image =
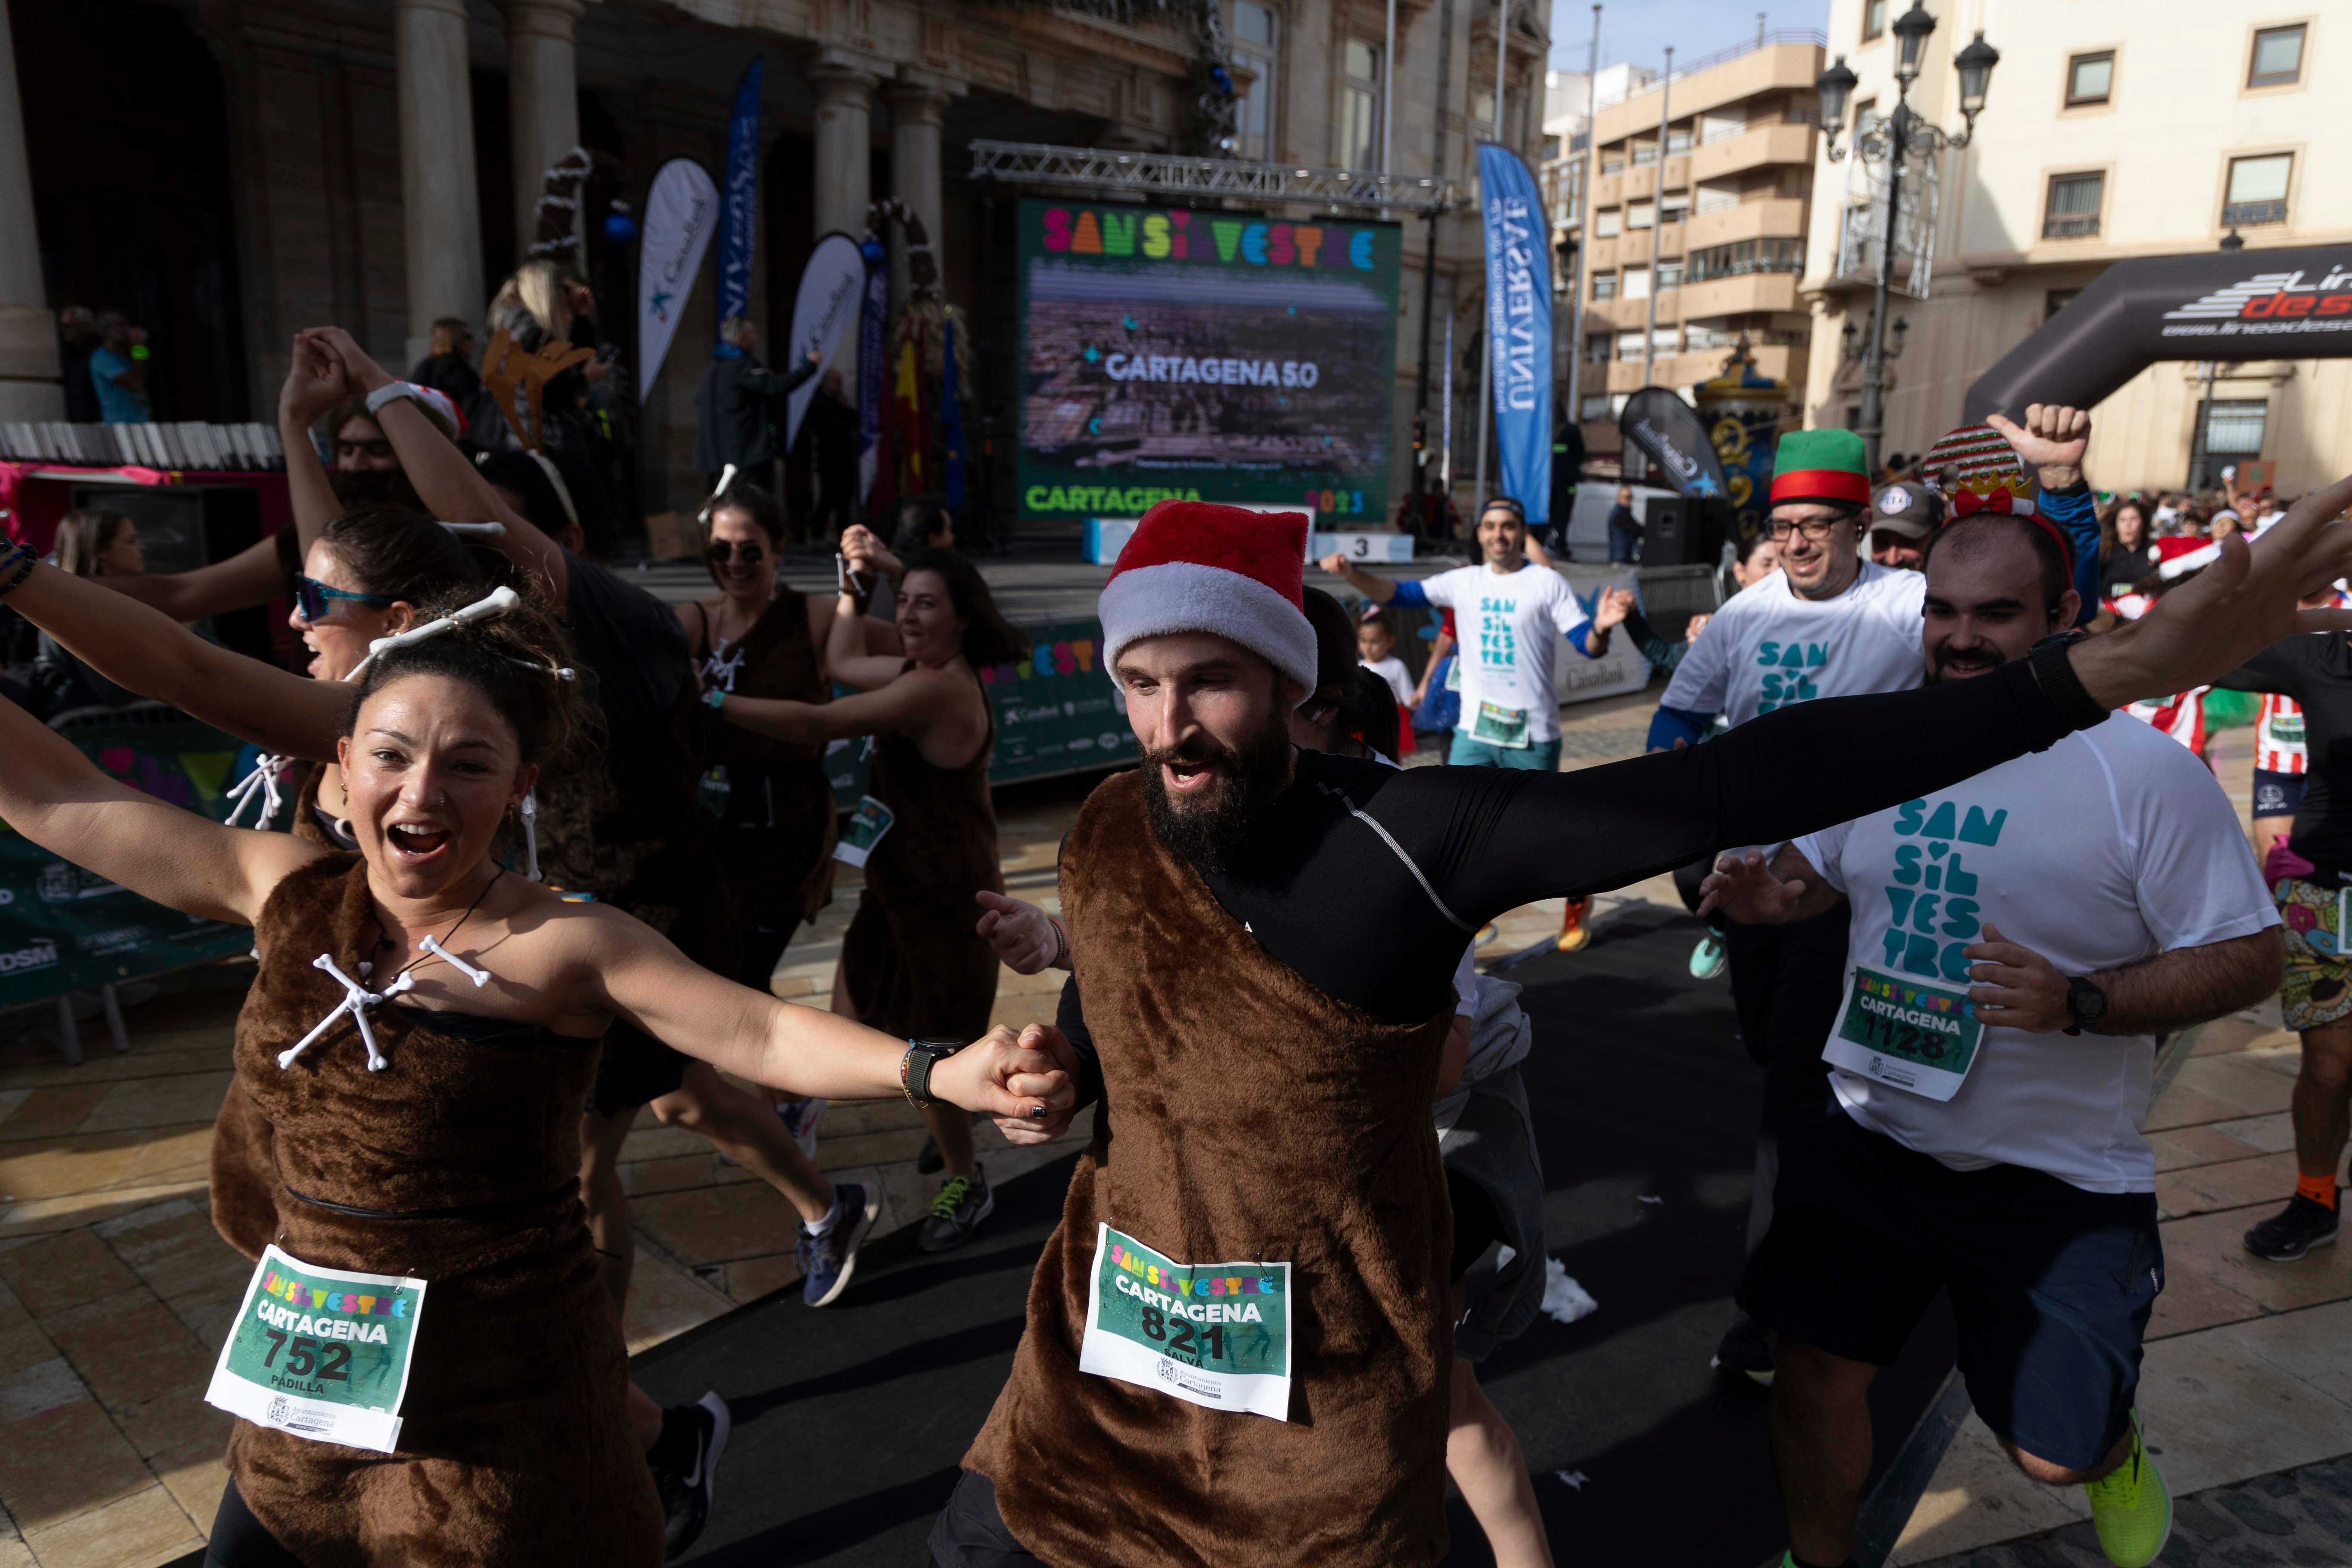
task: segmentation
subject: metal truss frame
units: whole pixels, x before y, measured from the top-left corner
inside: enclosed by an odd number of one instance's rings
[[[1141,195],[1167,199],[1210,197],[1413,216],[1434,216],[1463,205],[1458,184],[1450,179],[1398,175],[1185,155],[975,140],[970,143],[973,180]]]

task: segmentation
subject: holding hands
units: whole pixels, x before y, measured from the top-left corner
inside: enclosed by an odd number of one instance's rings
[[[976,1042],[938,1062],[930,1071],[929,1087],[932,1097],[967,1110],[991,1114],[1013,1142],[1045,1142],[1066,1125],[1076,1106],[1076,1055],[1057,1032],[1033,1024],[1016,1038],[1011,1027],[999,1025]],[[1029,1132],[1050,1127],[1055,1130],[1037,1136],[1015,1137],[1016,1131]]]
[[[341,360],[331,348],[318,342],[310,331],[295,334],[291,342],[291,356],[287,377],[281,388],[278,413],[281,428],[304,429],[352,395]]]

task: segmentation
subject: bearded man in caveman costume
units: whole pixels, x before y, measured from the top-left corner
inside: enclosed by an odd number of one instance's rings
[[[929,1542],[941,1568],[1127,1568],[1435,1565],[1444,1558],[1451,1216],[1431,1121],[1462,945],[1485,922],[1527,901],[1612,889],[1736,845],[1778,842],[1927,795],[2099,721],[2130,700],[2186,689],[2294,632],[2352,626],[2352,611],[2297,611],[2296,595],[2352,566],[2352,529],[2325,526],[2352,496],[2352,480],[2314,498],[2252,551],[2232,540],[2222,561],[2134,625],[2087,643],[2053,643],[1974,681],[1789,706],[1704,745],[1562,774],[1467,767],[1411,770],[1292,748],[1286,719],[1315,680],[1316,644],[1300,600],[1307,520],[1197,502],[1162,502],[1144,517],[1101,595],[1105,664],[1123,694],[1144,762],[1096,788],[1062,848],[1061,897],[1075,966],[1055,1026],[1027,1032],[1076,1068],[1100,1111],[1036,1270],[1013,1369]],[[1023,1142],[1057,1136],[1066,1119],[999,1125]]]

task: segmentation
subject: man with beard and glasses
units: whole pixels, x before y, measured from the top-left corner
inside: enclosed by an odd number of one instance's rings
[[[1770,1428],[1792,1540],[1782,1568],[1848,1564],[1852,1525],[1873,1459],[1868,1391],[1940,1290],[1949,1289],[1970,1400],[2021,1470],[2047,1486],[2084,1485],[2099,1542],[2111,1563],[2142,1568],[2165,1547],[2170,1496],[2142,1440],[2135,1403],[2143,1335],[2163,1278],[2151,1148],[2138,1130],[2149,1108],[2157,1036],[2254,1004],[2277,985],[2284,964],[2278,920],[2223,790],[2190,753],[2142,723],[2111,719],[1956,784],[1798,839],[1773,855],[1728,856],[1704,885],[1704,905],[1754,926],[1819,918],[1837,904],[1853,910],[1834,1017],[1817,1043],[1832,1089],[1789,1110],[1781,1122],[1775,1215],[1738,1292],[1742,1306],[1779,1335]],[[1925,558],[1924,655],[1929,684],[1978,686],[2072,623],[2079,607],[2064,534],[2033,512],[1971,511],[1966,492]]]
[[[2347,479],[2121,631],[1928,689],[1794,705],[1705,745],[1560,774],[1468,767],[1410,770],[1290,748],[1287,719],[1317,678],[1316,645],[1300,601],[1306,519],[1168,501],[1147,513],[1102,592],[1103,646],[1144,760],[1096,789],[1063,847],[1060,892],[1075,969],[1060,1014],[1091,1038],[1091,1052],[1045,1025],[1024,1033],[1072,1068],[1102,1107],[1033,1279],[1026,1327],[1007,1384],[929,1540],[935,1564],[1149,1565],[1169,1561],[1423,1566],[1443,1561],[1451,1357],[1446,1288],[1453,1225],[1431,1117],[1463,944],[1480,923],[1534,899],[1609,889],[1729,846],[1782,841],[1928,795],[2103,721],[2122,700],[2196,684],[2292,631],[2352,624],[2352,612],[2296,612],[2297,593],[2352,562],[2352,531],[2320,526],[2352,496]],[[1058,1136],[1066,1117],[1000,1128],[1024,1143]]]
[[[1864,559],[1857,538],[1872,496],[1862,441],[1849,430],[1788,432],[1778,445],[1769,532],[1780,550],[1780,571],[1739,592],[1712,617],[1676,670],[1653,721],[1647,743],[1654,750],[1694,745],[1709,733],[1718,712],[1735,728],[1780,708],[1829,697],[1906,689],[1922,682],[1919,625],[1926,581],[1921,574]],[[1759,928],[1728,920],[1721,930],[1741,1041],[1764,1075],[1746,1244],[1751,1253],[1769,1224],[1778,1123],[1789,1110],[1818,1095],[1822,1078],[1818,1044],[1836,1008],[1847,933],[1846,908],[1837,904],[1811,921]],[[2027,464],[2037,465],[2044,510],[2073,535],[2082,592],[2095,604],[2096,521],[2081,468],[2089,431],[2088,415],[2066,406],[2034,405],[2022,427],[2003,418],[1947,437],[1937,449],[1948,455],[1965,445],[1972,467],[1959,477],[2023,501]],[[1769,1340],[1744,1316],[1738,1316],[1719,1341],[1712,1364],[1727,1378],[1769,1386],[1774,1367]]]

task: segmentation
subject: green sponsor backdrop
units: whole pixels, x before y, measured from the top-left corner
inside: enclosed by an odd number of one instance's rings
[[[1023,348],[1019,476],[1021,515],[1034,518],[1135,517],[1167,497],[1309,506],[1321,517],[1380,519],[1387,514],[1402,235],[1397,224],[1326,221],[1280,222],[1250,215],[1027,199],[1019,207]]]
[[[64,992],[173,969],[250,950],[250,929],[191,917],[150,902],[47,852],[0,823],[0,1008],[35,1003]],[[158,723],[126,722],[75,726],[65,734],[104,772],[152,795],[220,820],[227,813],[225,793],[240,743],[209,727],[183,718]]]
[[[1099,621],[1089,618],[1015,627],[1031,645],[1028,658],[1014,663],[984,668],[979,672],[993,706],[996,728],[990,781],[1000,783],[1128,765],[1137,760],[1138,747],[1107,672],[1100,668],[1102,629]],[[861,740],[834,746],[824,760],[841,809],[853,810],[866,789],[870,741]]]

